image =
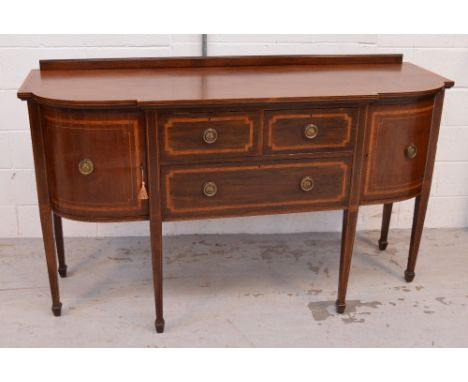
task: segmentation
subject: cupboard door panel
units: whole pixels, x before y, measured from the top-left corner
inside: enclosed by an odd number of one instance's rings
[[[402,105],[375,105],[371,107],[368,119],[370,123],[366,156],[367,160],[363,192],[364,200],[382,199],[394,197],[410,197],[420,193],[425,169],[432,119],[433,99]]]
[[[93,112],[68,111],[49,109],[44,109],[43,123],[44,127],[44,142],[46,151],[51,202],[54,208],[65,215],[80,216],[99,219],[111,219],[115,217],[133,217],[147,215],[147,201],[137,198],[145,169],[144,134],[139,113]]]

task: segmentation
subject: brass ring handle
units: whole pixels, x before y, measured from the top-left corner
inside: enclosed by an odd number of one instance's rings
[[[411,144],[407,146],[405,150],[405,153],[408,158],[411,159],[415,158],[417,154],[417,148],[415,144]]]
[[[314,124],[308,124],[304,129],[304,134],[305,138],[310,139],[314,139],[318,134],[318,126],[317,126]]]
[[[312,177],[308,176],[305,177],[301,179],[300,186],[301,190],[305,192],[311,191],[314,187],[314,181]]]
[[[84,159],[79,162],[78,167],[79,172],[83,175],[90,175],[94,170],[94,163],[89,159]]]
[[[218,137],[218,134],[216,130],[212,128],[207,128],[203,133],[203,139],[205,143],[210,144],[215,143]]]
[[[213,182],[206,182],[203,186],[203,194],[208,197],[212,197],[216,195],[217,191],[217,185]]]

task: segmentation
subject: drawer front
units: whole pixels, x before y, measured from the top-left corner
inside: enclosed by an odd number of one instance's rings
[[[286,153],[303,153],[320,151],[341,150],[345,151],[352,149],[357,119],[357,110],[350,108],[338,108],[334,109],[314,109],[267,111],[265,115],[265,136],[264,151],[267,154]]]
[[[399,197],[412,197],[421,191],[428,149],[429,137],[432,123],[433,99],[404,105],[375,105],[370,108],[368,118],[369,124],[366,153],[366,168],[364,180],[363,195],[364,200],[374,200]]]
[[[161,156],[163,160],[171,161],[201,158],[220,158],[234,156],[249,156],[257,154],[258,117],[257,113],[237,112],[227,112],[225,113],[195,113],[188,115],[161,115],[159,120],[161,143]]]
[[[142,177],[141,166],[144,166],[145,160],[143,124],[140,115],[135,113],[60,111],[52,109],[43,109],[44,138],[51,203],[58,212],[87,220],[111,220],[115,218],[135,217],[147,215],[147,201],[138,199],[138,193],[141,187]]]
[[[273,213],[282,213],[320,209],[345,205],[348,197],[350,164],[348,160],[311,160],[300,162],[229,166],[225,165],[205,167],[169,167],[163,169],[162,186],[163,214],[165,219],[169,220],[199,217],[232,216],[252,215],[264,212]]]

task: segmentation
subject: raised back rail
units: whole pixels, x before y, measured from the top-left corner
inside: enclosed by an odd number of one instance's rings
[[[74,59],[40,60],[40,69],[44,71],[53,70],[77,70],[118,69],[151,69],[174,68],[230,67],[253,66],[315,65],[342,65],[365,64],[397,64],[402,63],[402,54],[382,54],[378,55],[321,55],[267,56],[242,56],[196,57],[188,57],[172,58],[168,57],[154,58],[120,58],[98,59]]]

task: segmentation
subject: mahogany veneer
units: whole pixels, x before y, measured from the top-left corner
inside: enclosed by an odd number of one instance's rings
[[[156,331],[164,331],[162,295],[162,221],[338,209],[344,210],[337,306],[339,314],[346,309],[345,299],[359,206],[365,204],[384,204],[380,250],[386,249],[393,202],[416,197],[414,220],[405,279],[412,282],[429,196],[445,88],[453,86],[453,82],[409,63],[402,63],[402,55],[369,55],[365,56],[289,56],[64,60],[40,61],[41,70],[32,70],[18,92],[18,97],[28,101],[40,214],[54,313],[58,317],[61,313],[57,271],[64,278],[66,273],[61,217],[89,221],[150,220],[150,225],[156,311]]]

